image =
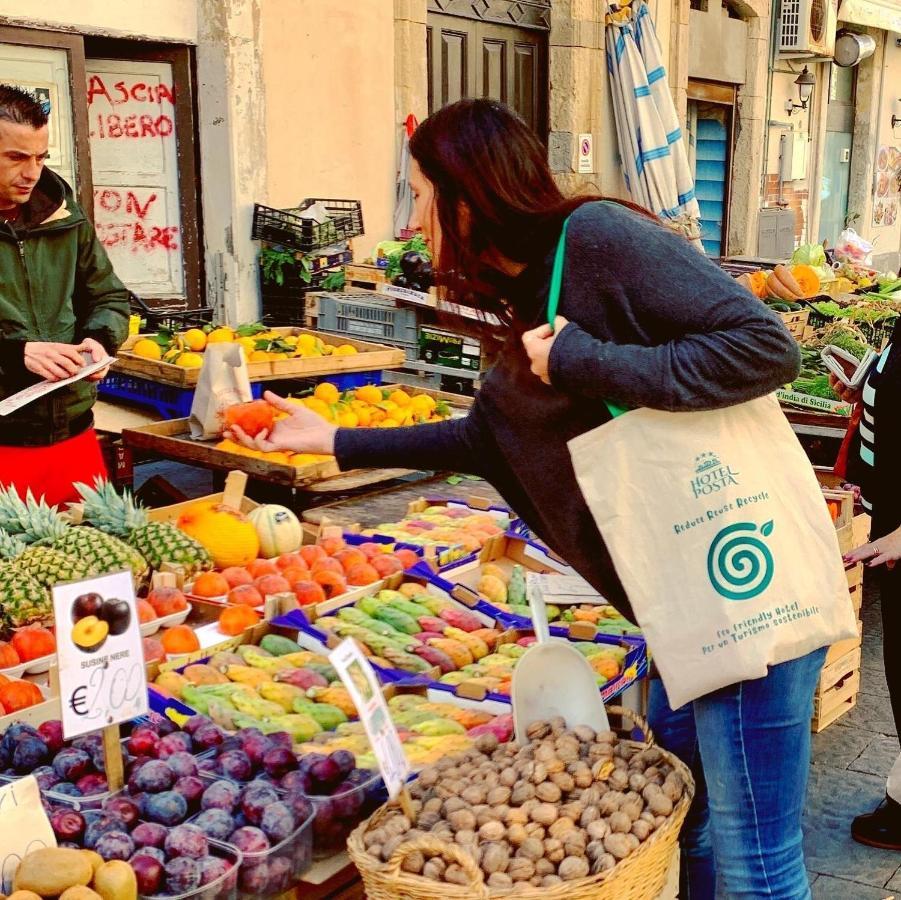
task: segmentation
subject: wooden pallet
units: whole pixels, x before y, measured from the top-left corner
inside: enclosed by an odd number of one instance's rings
[[[358,352],[348,356],[330,356],[298,358],[251,363],[247,365],[250,382],[295,378],[301,378],[398,368],[405,363],[405,355],[402,349],[342,336],[338,342],[354,346]],[[197,385],[202,368],[186,369],[167,362],[138,357],[129,351],[144,336],[138,335],[129,338],[119,351],[113,367],[114,371],[181,388],[192,388]],[[310,334],[332,344],[336,343],[336,336],[298,328],[271,328],[287,337]]]

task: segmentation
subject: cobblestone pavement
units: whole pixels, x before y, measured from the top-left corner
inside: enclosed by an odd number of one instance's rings
[[[884,900],[891,897],[901,898],[901,853],[872,849],[856,843],[850,838],[850,822],[856,814],[873,810],[884,796],[886,775],[899,751],[899,744],[889,704],[882,658],[882,622],[878,596],[867,592],[864,599],[863,622],[862,682],[857,707],[813,739],[813,757],[805,823],[805,849],[814,900]]]

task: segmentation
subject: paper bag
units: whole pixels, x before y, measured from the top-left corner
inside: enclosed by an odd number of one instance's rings
[[[199,440],[216,438],[222,434],[224,419],[224,410],[232,405],[253,400],[243,348],[239,344],[223,342],[210,344],[204,354],[204,362],[196,388],[190,416],[190,430],[192,438]]]

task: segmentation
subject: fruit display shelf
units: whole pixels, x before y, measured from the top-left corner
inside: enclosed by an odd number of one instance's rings
[[[405,359],[403,351],[392,347],[351,338],[342,338],[341,342],[354,347],[357,353],[339,356],[301,357],[247,363],[248,377],[253,382],[360,372],[373,372],[401,367]],[[171,363],[136,356],[131,350],[139,340],[146,339],[148,335],[136,335],[129,338],[118,352],[112,371],[136,376],[180,388],[196,388],[202,368],[185,368]],[[334,342],[335,336],[296,327],[271,328],[286,338],[308,334],[325,341]]]

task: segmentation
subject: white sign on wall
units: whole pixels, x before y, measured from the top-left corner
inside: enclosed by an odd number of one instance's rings
[[[593,139],[592,134],[588,133],[578,134],[579,143],[578,170],[579,174],[589,174],[594,172],[593,157]]]
[[[169,63],[111,60],[89,60],[87,70],[88,114],[94,188],[94,213],[97,232],[123,282],[141,297],[183,297],[185,292],[177,158],[176,105],[179,101],[173,84],[172,67]]]

